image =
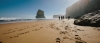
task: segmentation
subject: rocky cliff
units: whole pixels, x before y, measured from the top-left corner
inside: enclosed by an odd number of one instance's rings
[[[53,18],[59,18],[59,15],[53,15]]]
[[[66,9],[66,16],[70,16],[73,17],[73,18],[78,16],[78,17],[88,13],[93,12],[97,10],[100,10],[100,0],[79,0],[79,1],[75,3],[71,6]]]
[[[77,18],[74,22],[74,24],[78,25],[91,26],[100,26],[100,10],[86,14],[82,16],[78,19]]]
[[[36,18],[45,18],[44,13],[45,12],[39,9],[37,12]]]
[[[57,15],[53,15],[53,18],[59,18],[59,16],[65,16],[63,15],[59,15],[61,14]]]

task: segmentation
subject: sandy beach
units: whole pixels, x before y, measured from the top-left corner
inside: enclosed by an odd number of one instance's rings
[[[4,24],[0,24],[0,42],[5,43],[58,43],[56,39],[58,38],[60,39],[60,43],[100,43],[100,28],[98,27],[84,26],[78,26],[73,24],[74,20],[74,19],[67,20],[65,19],[63,20],[44,20],[32,22],[26,22],[14,23]]]

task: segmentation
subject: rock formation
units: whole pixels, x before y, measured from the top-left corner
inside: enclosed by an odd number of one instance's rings
[[[44,13],[45,12],[39,9],[37,13],[36,18],[45,18]]]
[[[70,16],[73,17],[73,18],[78,16],[78,17],[88,13],[93,12],[99,10],[100,10],[100,0],[80,0],[74,4],[66,9],[66,16]]]
[[[82,16],[78,19],[77,18],[74,22],[74,24],[78,25],[91,26],[100,26],[100,10],[86,14]]]
[[[53,18],[59,18],[59,15],[53,15]]]
[[[53,15],[53,18],[59,18],[59,16],[65,16],[60,14],[58,15]]]

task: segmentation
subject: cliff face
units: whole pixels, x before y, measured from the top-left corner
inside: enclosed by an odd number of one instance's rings
[[[59,15],[53,15],[53,18],[59,18]]]
[[[66,16],[70,16],[74,18],[74,17],[81,16],[85,14],[99,10],[100,10],[100,0],[80,0],[74,4],[66,9]]]
[[[44,11],[40,10],[38,10],[36,17],[37,18],[45,18],[44,13]]]

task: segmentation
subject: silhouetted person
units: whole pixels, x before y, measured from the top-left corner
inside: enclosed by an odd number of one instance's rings
[[[64,19],[64,16],[61,17]]]
[[[59,19],[60,21],[60,17],[59,15]]]
[[[61,21],[63,19],[62,15],[61,17]]]
[[[68,16],[68,21],[70,18],[70,16]]]

